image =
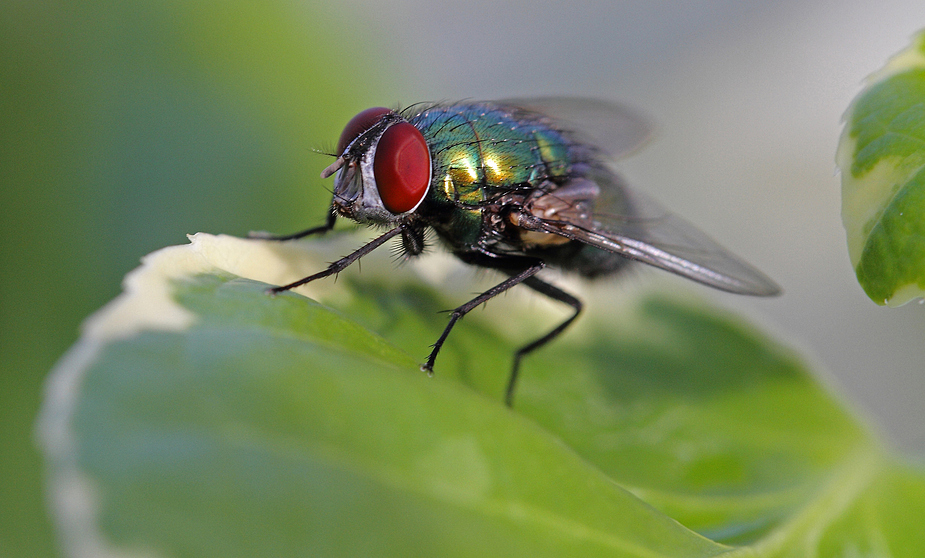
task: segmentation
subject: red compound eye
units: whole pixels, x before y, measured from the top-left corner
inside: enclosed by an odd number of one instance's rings
[[[393,214],[400,214],[414,209],[421,201],[425,195],[429,185],[431,169],[430,153],[423,135],[416,127],[407,122],[400,122],[389,127],[383,134],[378,143],[374,157],[374,171],[377,188],[385,208]]]
[[[374,107],[365,110],[353,117],[347,124],[341,134],[337,146],[337,156],[342,155],[347,146],[365,131],[371,128],[386,114],[393,112],[389,109],[380,107]]]

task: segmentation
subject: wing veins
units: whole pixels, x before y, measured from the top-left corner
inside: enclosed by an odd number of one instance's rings
[[[676,252],[692,250],[702,251],[704,260],[714,258],[728,266],[733,266],[737,268],[734,272],[724,272],[714,269],[711,265],[698,262],[678,254],[674,251],[640,239],[610,231],[605,234],[574,223],[564,221],[545,219],[534,216],[524,220],[521,225],[525,228],[560,235],[670,272],[718,289],[739,294],[767,296],[779,293],[779,288],[763,274],[737,258],[718,245],[709,241],[714,246],[678,245]],[[529,223],[536,223],[532,228]]]

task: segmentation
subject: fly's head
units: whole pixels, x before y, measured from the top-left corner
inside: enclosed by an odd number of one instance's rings
[[[324,179],[336,173],[334,188],[334,208],[338,214],[362,223],[388,224],[397,222],[415,211],[427,195],[431,180],[432,166],[429,148],[421,132],[398,113],[386,108],[376,107],[362,111],[348,122],[340,137],[337,148],[338,159],[321,173]]]

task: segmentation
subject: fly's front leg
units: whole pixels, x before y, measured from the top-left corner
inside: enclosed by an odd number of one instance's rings
[[[439,352],[450,332],[459,319],[473,309],[514,286],[527,280],[545,267],[545,262],[539,259],[523,257],[525,258],[506,258],[492,266],[507,269],[513,266],[511,259],[524,266],[519,272],[512,273],[509,278],[452,311],[449,322],[441,335],[434,344],[431,352],[425,363],[421,368],[432,376],[434,363]]]
[[[266,291],[270,294],[277,294],[308,283],[340,272],[360,258],[374,250],[390,239],[402,233],[407,225],[399,225],[373,240],[347,256],[340,259],[330,264],[328,268],[322,271],[292,283],[285,285],[271,288]]]
[[[248,235],[249,238],[275,241],[284,241],[297,239],[312,235],[327,233],[333,229],[336,221],[336,214],[332,206],[329,212],[325,223],[322,225],[291,234],[287,235],[273,235],[262,232],[250,232]]]

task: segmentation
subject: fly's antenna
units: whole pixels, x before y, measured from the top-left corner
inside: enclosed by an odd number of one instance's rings
[[[343,156],[340,156],[330,165],[323,170],[320,175],[322,179],[326,179],[332,175],[345,165],[345,160]]]

